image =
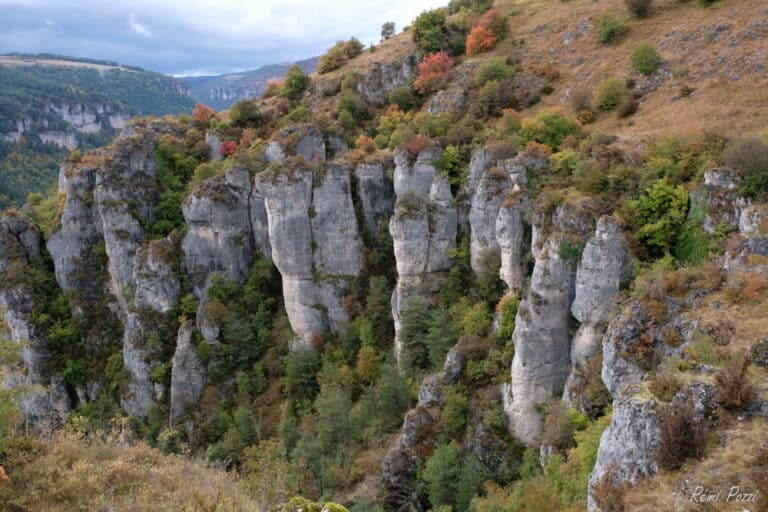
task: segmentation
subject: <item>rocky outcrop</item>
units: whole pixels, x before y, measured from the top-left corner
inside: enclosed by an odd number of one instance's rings
[[[337,328],[348,319],[340,305],[348,280],[358,275],[362,265],[362,245],[354,209],[349,171],[346,166],[335,164],[312,166],[296,161],[266,171],[256,177],[256,187],[263,192],[268,219],[272,258],[282,278],[286,311],[296,338],[295,347],[307,347],[313,333]]]
[[[501,249],[496,237],[497,228],[496,223],[500,209],[506,198],[506,191],[512,187],[508,165],[516,171],[511,161],[498,161],[495,166],[488,166],[475,180],[469,213],[470,237],[470,261],[473,272],[480,273],[486,270],[491,257],[500,257]]]
[[[15,389],[18,393],[18,404],[26,423],[38,429],[50,428],[62,422],[70,407],[70,402],[63,385],[62,375],[51,375],[48,367],[49,347],[47,338],[31,321],[36,307],[34,291],[24,276],[31,273],[30,260],[41,256],[42,240],[39,232],[18,212],[7,212],[0,219],[0,272],[3,276],[0,286],[0,338],[7,339],[16,350],[20,360],[18,365],[7,364],[0,372],[0,386],[6,389]]]
[[[589,240],[585,247],[577,270],[575,288],[575,297],[571,309],[573,315],[581,324],[573,339],[571,350],[572,369],[564,391],[564,400],[585,411],[586,406],[580,403],[579,391],[585,384],[580,377],[589,358],[594,356],[601,348],[601,342],[612,310],[615,306],[620,287],[631,279],[632,266],[627,243],[615,219],[606,216],[599,218],[594,237]]]
[[[170,427],[175,429],[180,418],[186,413],[188,408],[197,403],[206,381],[205,368],[199,359],[197,352],[197,347],[193,341],[194,325],[190,322],[186,322],[180,326],[177,339],[175,352],[172,361],[170,399]]]
[[[561,392],[570,368],[570,358],[569,311],[574,291],[574,266],[559,255],[560,241],[555,237],[546,242],[536,259],[528,295],[519,305],[513,336],[515,351],[511,369],[511,383],[505,390],[505,409],[509,417],[512,430],[516,437],[528,444],[536,444],[541,431],[541,407]]]
[[[402,327],[402,314],[409,300],[414,297],[428,297],[437,292],[445,273],[454,264],[449,254],[456,244],[458,216],[447,178],[438,174],[432,163],[440,155],[436,150],[428,149],[423,151],[412,166],[402,152],[396,157],[395,190],[397,197],[394,214],[390,220],[389,229],[393,240],[398,279],[392,298],[392,310],[395,326],[395,354],[399,363],[402,350],[399,334]]]
[[[253,260],[254,244],[251,212],[256,202],[251,203],[250,198],[252,186],[248,172],[244,167],[235,165],[224,176],[212,178],[203,182],[195,188],[182,205],[182,209],[187,227],[187,231],[182,242],[186,267],[196,296],[201,301],[205,299],[205,289],[212,274],[221,275],[227,280],[242,283],[247,276]]]
[[[171,241],[166,239],[159,239],[142,246],[136,253],[133,274],[135,289],[134,299],[127,312],[124,329],[123,348],[124,366],[129,376],[126,393],[121,397],[121,406],[126,413],[146,418],[150,405],[156,400],[161,399],[164,392],[163,384],[153,382],[150,375],[153,367],[165,363],[161,337],[165,335],[163,322],[158,320],[175,308],[178,301],[181,287],[173,271],[175,249]]]
[[[417,73],[419,60],[417,55],[411,55],[404,58],[399,62],[373,63],[369,71],[357,78],[357,91],[367,102],[382,105],[387,102],[389,92],[399,86],[408,85]]]
[[[392,181],[387,174],[391,166],[391,162],[362,163],[355,169],[356,189],[357,194],[369,236],[375,236],[382,222],[390,218],[394,209],[395,195]]]

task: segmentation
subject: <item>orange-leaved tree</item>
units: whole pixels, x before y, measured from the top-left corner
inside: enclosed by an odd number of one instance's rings
[[[211,108],[203,104],[198,102],[196,104],[192,114],[194,120],[198,123],[203,126],[207,126],[210,120],[211,120],[215,113]]]
[[[224,157],[234,154],[237,148],[237,141],[224,141],[221,145],[220,150],[220,154]]]
[[[426,56],[418,66],[419,70],[418,75],[413,84],[414,90],[421,94],[428,94],[436,91],[447,85],[449,74],[455,63],[453,59],[444,51],[440,51]]]
[[[473,55],[493,49],[498,40],[503,39],[507,32],[508,26],[506,18],[495,9],[491,9],[480,17],[475,19],[472,24],[472,28],[466,40],[466,50],[468,55]]]
[[[9,477],[7,476],[3,466],[0,465],[0,491],[2,491],[3,487],[3,483],[9,481]]]
[[[470,56],[488,51],[494,48],[497,38],[495,34],[489,29],[478,26],[472,29],[466,39],[466,53]]]

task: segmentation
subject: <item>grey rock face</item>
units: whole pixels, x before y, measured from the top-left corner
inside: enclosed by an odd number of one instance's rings
[[[204,292],[207,281],[213,273],[222,274],[226,280],[242,283],[247,276],[253,260],[254,243],[252,235],[251,209],[255,207],[250,201],[251,185],[247,170],[236,165],[228,171],[226,176],[209,179],[197,186],[181,206],[188,229],[182,242],[187,270],[191,278],[196,296],[201,300],[205,298]]]
[[[269,237],[272,249],[272,258],[282,277],[286,310],[292,327],[297,337],[296,346],[307,346],[313,333],[336,328],[348,318],[341,308],[342,291],[348,279],[358,275],[362,264],[362,245],[353,206],[349,171],[345,166],[330,164],[317,168],[307,168],[298,165],[287,173],[264,173],[256,177],[256,187],[264,193],[269,222]]]
[[[516,326],[513,336],[515,351],[511,369],[512,380],[504,403],[513,433],[526,444],[535,444],[541,432],[541,416],[537,409],[537,404],[544,404],[563,389],[570,367],[569,310],[573,294],[575,272],[571,265],[559,256],[559,238],[552,238],[546,243],[536,259],[528,295],[520,304],[516,318]]]
[[[401,148],[395,152],[394,190],[397,198],[409,193],[425,196],[429,194],[434,180],[438,173],[432,163],[437,159],[439,159],[442,153],[438,148],[428,148],[422,151],[417,157],[414,162],[411,162],[408,152]]]
[[[206,381],[205,369],[197,356],[197,348],[192,339],[194,326],[188,322],[180,326],[176,347],[172,362],[172,368],[170,398],[171,402],[170,415],[170,424],[171,428],[175,427],[179,418],[184,414],[187,408],[194,405],[199,398]]]
[[[386,103],[389,93],[398,86],[409,85],[411,80],[417,74],[418,58],[415,54],[405,57],[400,63],[374,63],[369,71],[365,74],[359,77],[356,86],[358,92],[367,102],[382,105]]]
[[[209,147],[209,159],[212,161],[219,161],[223,158],[220,151],[222,144],[218,137],[215,133],[211,132],[206,132],[205,138],[205,142]]]
[[[494,255],[500,255],[501,249],[496,237],[497,231],[496,223],[501,207],[505,200],[507,190],[511,189],[513,184],[510,178],[510,171],[507,167],[507,162],[500,161],[494,166],[490,166],[481,173],[476,182],[469,212],[470,236],[470,260],[473,271],[477,273],[484,271],[490,257]],[[514,167],[509,160],[509,167]]]
[[[763,204],[759,205],[750,205],[743,208],[740,213],[738,223],[739,231],[742,235],[749,236],[768,235],[768,206]]]
[[[575,297],[571,309],[574,316],[581,324],[573,339],[571,351],[571,358],[573,369],[567,381],[564,396],[566,402],[574,401],[578,405],[578,397],[571,397],[571,389],[581,388],[577,375],[577,367],[581,366],[601,348],[601,343],[611,311],[615,306],[620,286],[631,278],[632,267],[627,243],[617,223],[613,218],[605,216],[599,219],[594,237],[590,239],[586,245],[576,274]]]
[[[391,162],[378,162],[360,164],[355,171],[357,182],[357,193],[363,212],[369,234],[375,236],[382,221],[388,220],[393,213],[395,198],[392,180],[387,176],[387,171],[391,166]]]
[[[150,371],[154,365],[163,363],[148,342],[150,338],[157,335],[156,314],[162,315],[167,313],[175,307],[180,295],[180,285],[172,269],[174,248],[170,240],[160,239],[149,242],[136,252],[133,279],[135,285],[135,293],[133,303],[126,313],[123,342],[123,350],[124,366],[129,376],[126,393],[121,399],[121,405],[125,413],[146,417],[150,406],[156,397],[157,387],[150,379]]]
[[[58,425],[63,421],[70,407],[70,401],[60,382],[60,376],[47,376],[48,342],[43,333],[39,332],[32,322],[32,316],[36,306],[34,293],[30,285],[19,278],[30,272],[29,259],[39,256],[41,240],[39,232],[20,214],[8,211],[0,219],[0,273],[5,277],[0,283],[0,337],[7,338],[17,350],[21,360],[20,368],[10,366],[0,369],[0,388],[21,390],[18,404],[26,422],[34,428],[44,429]]]
[[[610,468],[613,472],[612,477],[616,483],[627,479],[634,484],[639,478],[653,475],[659,467],[655,459],[658,448],[659,428],[656,413],[656,401],[650,400],[629,399],[614,403],[613,413],[610,426],[604,431],[601,437],[596,465],[590,477],[590,487],[599,482]],[[598,510],[591,493],[588,497],[588,510],[593,511]]]
[[[398,199],[389,226],[393,240],[398,279],[392,298],[392,309],[395,326],[395,353],[399,362],[402,349],[399,333],[402,327],[402,314],[409,297],[428,297],[438,291],[444,274],[453,264],[449,254],[450,249],[455,248],[458,218],[447,178],[438,175],[431,163],[435,152],[426,149],[417,159],[412,169],[406,161],[396,159],[395,188]],[[425,185],[429,176],[429,188]]]
[[[420,386],[418,396],[418,406],[424,407],[439,406],[443,405],[442,387],[456,384],[461,376],[464,366],[464,359],[459,351],[452,349],[448,353],[442,370],[425,378]]]
[[[466,95],[463,89],[452,89],[450,90],[443,90],[439,91],[430,99],[425,108],[428,113],[432,115],[436,115],[447,112],[462,112],[466,111],[465,107],[466,101]]]
[[[740,208],[744,206],[744,200],[738,197],[737,190],[740,183],[740,178],[737,172],[727,169],[718,169],[704,172],[704,196],[705,216],[703,227],[707,233],[713,234],[721,221],[735,226],[739,225]]]

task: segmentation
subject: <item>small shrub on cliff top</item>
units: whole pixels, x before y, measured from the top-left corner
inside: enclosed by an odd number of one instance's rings
[[[755,198],[768,194],[768,142],[757,138],[740,140],[728,145],[721,154],[721,158],[724,164],[739,171],[742,176],[742,182],[741,193],[748,197]]]
[[[675,187],[668,184],[667,178],[660,179],[638,199],[630,203],[631,208],[639,215],[639,229],[637,234],[638,238],[646,244],[653,255],[662,255],[669,252],[675,245],[681,228],[685,222],[688,206],[688,193],[682,185]]]
[[[396,105],[401,109],[405,111],[411,110],[415,106],[416,98],[412,89],[408,86],[398,86],[390,92],[388,99],[389,99],[390,104]]]
[[[439,51],[425,57],[422,62],[417,66],[419,70],[418,75],[413,84],[414,89],[421,94],[427,94],[435,92],[446,86],[450,72],[455,64],[454,60],[443,51]]]
[[[413,39],[420,49],[422,53],[432,53],[441,51],[443,47],[443,41],[445,28],[446,14],[444,9],[437,9],[423,12],[414,20],[413,27]]]
[[[634,50],[630,57],[630,62],[632,66],[636,71],[645,75],[650,75],[654,73],[659,63],[661,63],[662,59],[659,53],[651,43],[642,43]]]
[[[214,117],[215,113],[211,108],[203,104],[198,102],[196,104],[192,114],[193,118],[199,125],[203,126],[207,126],[211,119]]]

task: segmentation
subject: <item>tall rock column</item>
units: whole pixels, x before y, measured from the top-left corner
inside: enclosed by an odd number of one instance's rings
[[[564,391],[564,400],[583,410],[587,407],[582,401],[579,391],[585,383],[583,370],[589,358],[593,357],[601,348],[601,342],[621,285],[630,279],[632,271],[631,259],[625,238],[615,219],[611,217],[605,216],[599,219],[594,237],[589,240],[583,252],[576,276],[575,298],[571,308],[573,315],[581,324],[573,339],[571,350],[572,369]]]
[[[395,187],[397,198],[394,214],[390,220],[390,233],[393,239],[398,277],[397,284],[392,297],[392,310],[395,326],[395,354],[399,364],[402,354],[402,342],[400,338],[403,313],[410,297],[427,297],[438,292],[446,271],[454,264],[448,252],[456,246],[458,216],[447,178],[439,175],[431,163],[441,155],[437,149],[427,149],[421,153],[412,165],[403,151],[396,156]]]
[[[515,352],[511,368],[511,383],[505,391],[505,408],[514,434],[522,441],[530,445],[537,443],[541,430],[541,408],[561,391],[570,369],[570,359],[569,310],[573,294],[574,269],[572,264],[559,255],[560,241],[556,236],[547,241],[537,255],[529,291],[526,298],[520,303],[516,318],[516,325],[513,337]]]

